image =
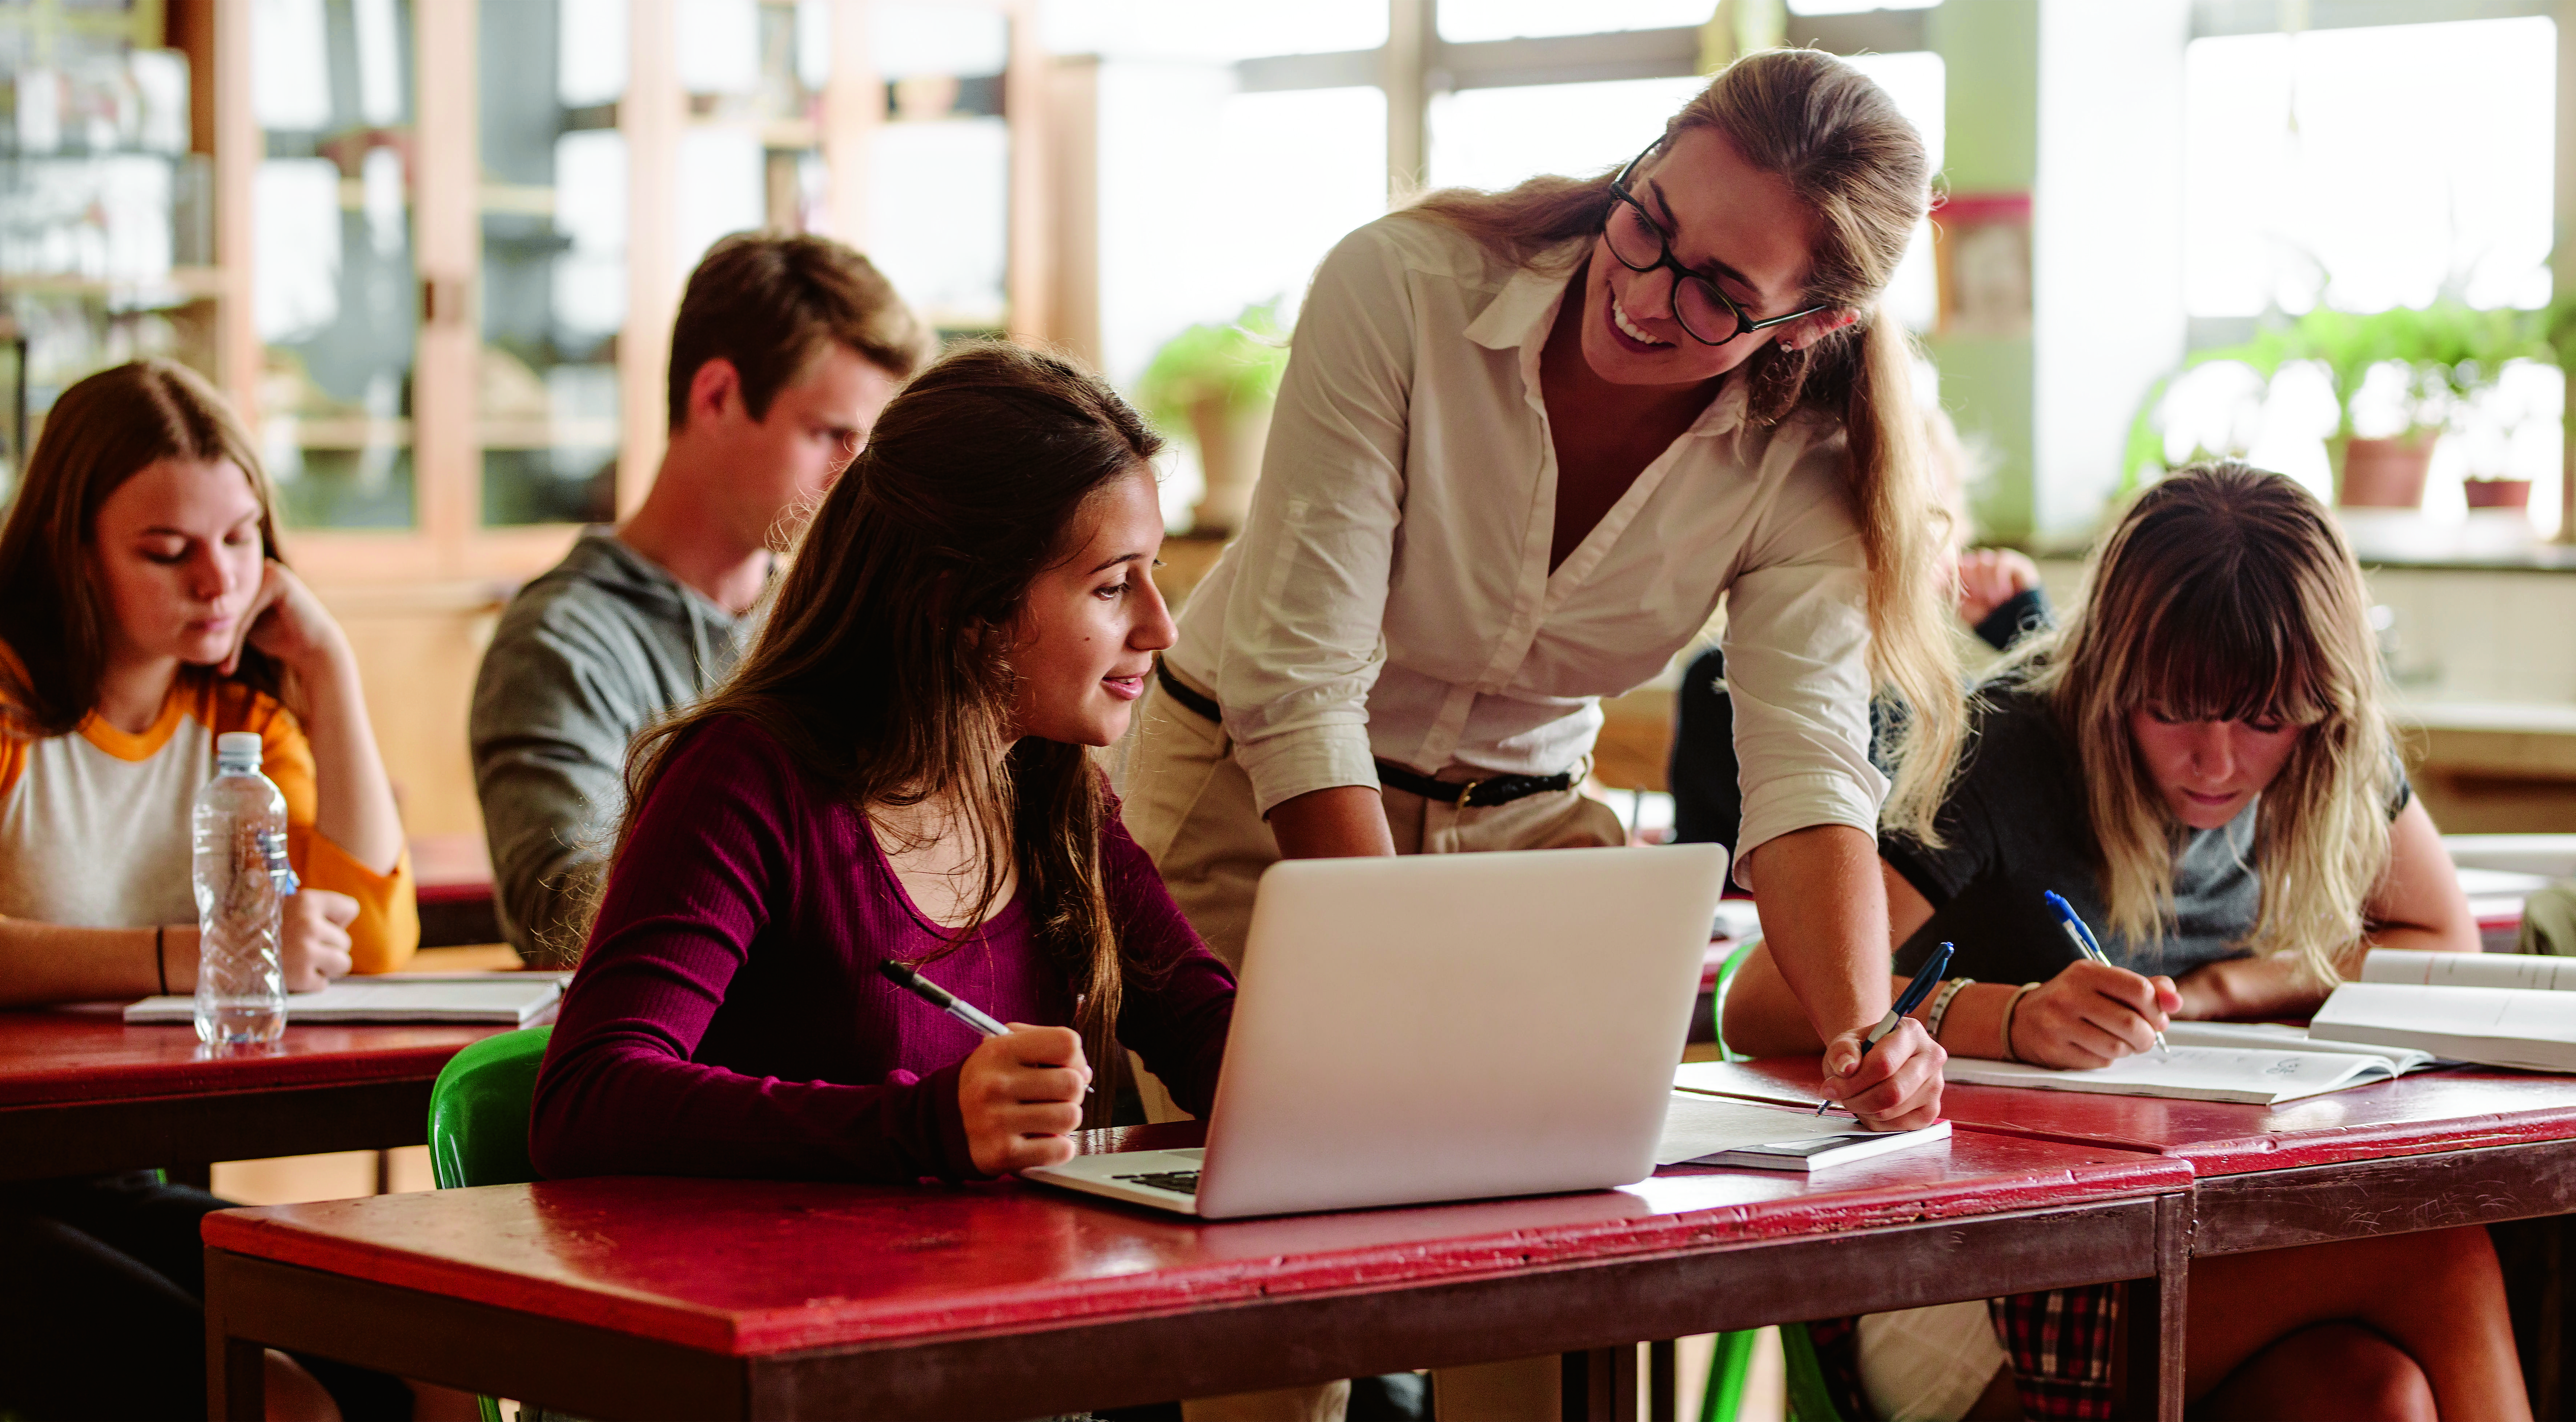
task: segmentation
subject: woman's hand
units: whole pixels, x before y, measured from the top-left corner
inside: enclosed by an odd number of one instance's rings
[[[351,939],[347,929],[359,911],[358,901],[347,895],[321,889],[304,889],[282,900],[280,950],[285,988],[291,992],[316,992],[352,971]]]
[[[1928,1036],[1920,1022],[1909,1016],[1863,1054],[1860,1048],[1866,1034],[1858,1029],[1842,1033],[1826,1046],[1823,1095],[1854,1111],[1865,1127],[1876,1130],[1917,1129],[1938,1121],[1946,1052]]]
[[[1961,554],[1957,560],[1958,616],[1972,629],[2006,602],[2040,583],[2037,565],[2026,555],[2010,549],[1978,549]]]
[[[2079,960],[2021,999],[2010,1022],[2012,1051],[2021,1061],[2061,1069],[2088,1069],[2106,1066],[2121,1057],[2152,1049],[2155,1035],[2183,1005],[2183,997],[2171,977],[2146,977],[2122,968]]]
[[[983,1175],[996,1176],[1071,1159],[1075,1149],[1066,1136],[1081,1124],[1083,1096],[1092,1079],[1078,1034],[1067,1028],[1012,1024],[1007,1035],[985,1039],[967,1059],[959,1076],[959,1101],[974,1167]]]
[[[229,677],[237,668],[245,645],[257,648],[309,679],[322,677],[350,655],[345,634],[307,585],[283,564],[271,558],[264,565],[262,583],[240,619],[241,637],[218,670]]]

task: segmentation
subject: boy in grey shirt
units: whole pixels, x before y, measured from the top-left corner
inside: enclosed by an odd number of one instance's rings
[[[690,278],[675,325],[668,382],[670,439],[650,493],[626,524],[586,530],[564,560],[521,590],[504,613],[478,674],[469,730],[503,933],[529,962],[569,965],[577,956],[623,802],[624,761],[631,737],[674,709],[708,692],[732,670],[791,517],[817,499],[847,465],[897,386],[935,354],[936,339],[865,258],[842,244],[813,236],[740,234],[717,243]]]

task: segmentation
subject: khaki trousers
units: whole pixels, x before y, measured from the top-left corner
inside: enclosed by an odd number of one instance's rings
[[[1170,894],[1210,948],[1231,966],[1241,965],[1257,880],[1280,853],[1222,726],[1179,704],[1155,683],[1139,706],[1136,727],[1117,778],[1126,827],[1155,862]],[[1623,828],[1610,807],[1575,790],[1529,796],[1505,804],[1463,809],[1396,789],[1381,789],[1389,825],[1399,854],[1616,846],[1625,842]],[[1555,1418],[1560,1408],[1559,1359],[1551,1356],[1436,1371],[1432,1392],[1441,1422]],[[1341,1422],[1347,1402],[1348,1382],[1185,1401],[1186,1422]],[[1161,1094],[1155,1082],[1145,1088],[1149,1101]]]
[[[1136,732],[1118,779],[1126,827],[1156,864],[1170,894],[1212,950],[1232,967],[1241,964],[1257,880],[1280,857],[1274,837],[1258,811],[1249,778],[1234,758],[1222,727],[1173,701],[1156,683],[1140,704]],[[1609,806],[1574,789],[1530,796],[1503,804],[1463,809],[1389,787],[1381,792],[1395,845],[1400,855],[1615,846],[1625,843],[1623,827]]]

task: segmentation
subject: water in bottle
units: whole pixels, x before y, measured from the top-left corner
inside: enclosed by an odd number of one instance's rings
[[[286,851],[287,819],[283,795],[261,772],[261,739],[256,733],[227,733],[217,738],[217,773],[198,794],[192,811],[194,888],[201,932],[201,954],[194,999],[196,1030],[202,1042],[219,1051],[275,1043],[285,1027],[286,1003],[280,949],[281,904],[291,878]]]

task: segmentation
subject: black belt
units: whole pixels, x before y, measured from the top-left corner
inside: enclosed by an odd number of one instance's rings
[[[1573,788],[1576,778],[1572,770],[1544,776],[1509,774],[1462,782],[1437,779],[1380,758],[1374,762],[1381,784],[1430,800],[1464,809],[1495,806],[1537,794],[1561,792]],[[1222,724],[1221,706],[1215,700],[1184,683],[1158,659],[1155,677],[1163,691],[1179,704],[1212,723]]]

